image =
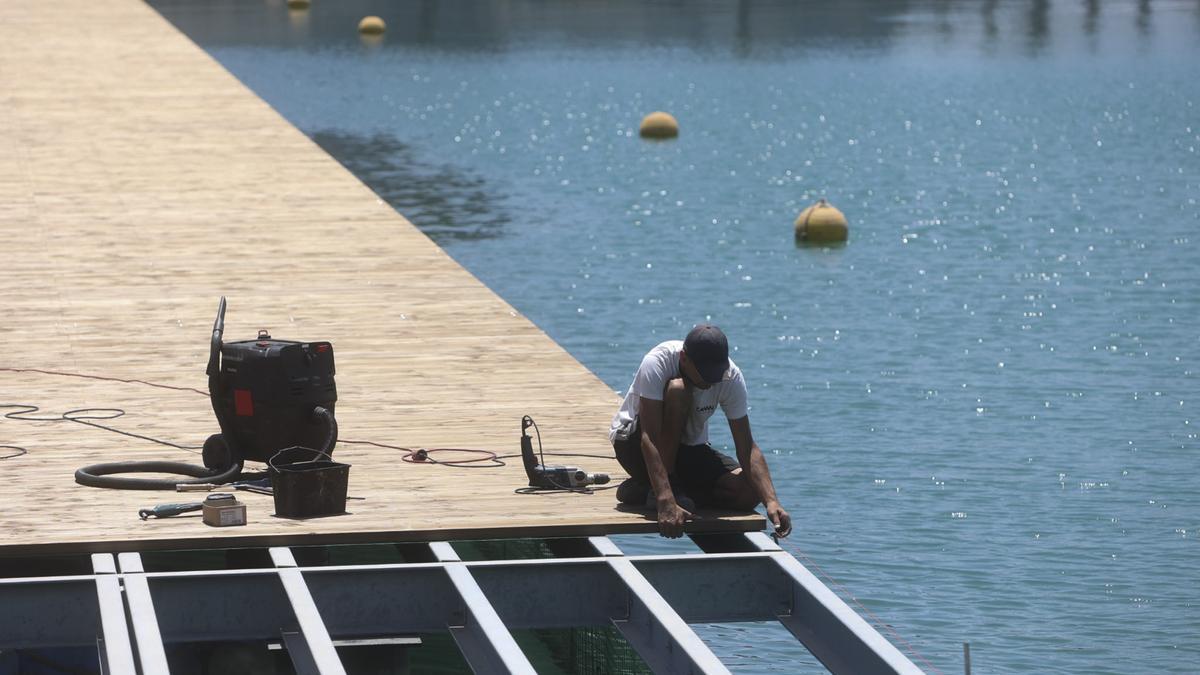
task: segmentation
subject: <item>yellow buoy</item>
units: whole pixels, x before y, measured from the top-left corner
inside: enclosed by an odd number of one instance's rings
[[[362,19],[358,25],[358,29],[360,33],[371,35],[378,35],[384,33],[386,28],[385,22],[379,16],[367,16]]]
[[[845,242],[848,237],[848,222],[843,213],[823,199],[803,210],[795,221],[795,236],[797,240],[809,242]]]
[[[310,6],[310,0],[287,0],[287,5],[289,9],[298,10],[308,9]]]
[[[679,129],[677,120],[667,112],[657,111],[649,114],[642,120],[639,131],[640,135],[644,138],[652,138],[657,139],[678,137]]]

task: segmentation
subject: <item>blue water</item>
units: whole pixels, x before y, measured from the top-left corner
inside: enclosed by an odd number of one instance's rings
[[[751,388],[751,422],[797,530],[784,544],[923,668],[962,672],[962,642],[970,642],[974,673],[1200,673],[1200,501],[1197,380],[1200,357],[1200,2],[1180,0],[1119,3],[1024,1],[584,3],[480,0],[436,3],[345,2],[299,14],[269,3],[154,4],[250,87],[351,169],[613,388],[623,392],[643,352],[704,319],[725,327]],[[712,648],[737,672],[794,672],[813,663],[783,629],[718,626],[701,630]],[[797,248],[791,221],[819,196],[834,202],[851,220],[850,242],[839,248]],[[643,114],[671,110],[683,129],[674,142],[643,142],[635,131]],[[361,42],[353,27],[365,14],[381,14],[391,27],[380,44]],[[633,543],[652,553],[670,543]],[[718,421],[715,440],[730,442]]]

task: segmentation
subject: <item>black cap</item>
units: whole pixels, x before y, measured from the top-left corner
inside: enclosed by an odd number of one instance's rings
[[[720,328],[711,324],[698,324],[690,331],[684,341],[684,351],[695,366],[706,383],[715,384],[722,381],[729,366],[727,338]]]

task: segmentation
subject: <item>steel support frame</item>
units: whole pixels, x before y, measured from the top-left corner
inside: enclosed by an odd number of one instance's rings
[[[627,558],[609,555],[607,563],[626,586],[628,593],[628,615],[622,619],[613,618],[613,623],[630,644],[655,673],[703,673],[724,674],[730,672]]]
[[[168,675],[169,671],[165,651],[151,594],[139,553],[119,553],[118,562],[124,583],[125,597],[129,612],[129,621],[133,630],[142,675]]]
[[[745,537],[760,550],[765,551],[792,581],[792,612],[778,619],[834,674],[864,673],[892,673],[917,674],[923,672],[798,561],[760,531]]]
[[[111,554],[92,554],[92,563],[102,632],[97,641],[102,673],[116,675],[137,675],[132,645],[130,641],[120,578],[117,573],[115,562]]]
[[[324,622],[305,581],[303,573],[298,569],[292,552],[288,548],[274,547],[269,552],[299,626],[299,631],[282,631],[282,636],[298,675],[345,675],[345,671]]]
[[[432,562],[376,565],[297,567],[289,548],[270,549],[276,568],[177,572],[144,572],[138,553],[121,554],[119,573],[110,554],[93,555],[94,575],[0,579],[0,648],[87,644],[101,636],[106,672],[133,673],[135,653],[142,673],[167,673],[164,643],[238,639],[283,640],[300,672],[339,675],[344,672],[332,640],[449,630],[476,672],[534,672],[509,631],[516,629],[614,625],[656,672],[729,672],[686,624],[778,620],[833,673],[917,673],[922,672],[797,561],[761,533],[709,537],[700,543],[705,549],[731,552],[698,555],[626,556],[605,536],[563,542],[562,550],[574,550],[585,557],[463,562],[445,542],[430,544]],[[89,587],[97,602],[84,603]]]
[[[429,545],[437,560],[444,565],[444,569],[463,607],[461,621],[447,626],[452,636],[468,663],[476,673],[508,673],[535,674],[535,670],[468,569],[448,542],[435,542]]]
[[[734,535],[704,535],[704,539],[696,542],[705,550],[758,551],[766,553],[790,583],[790,609],[779,613],[778,620],[832,673],[837,675],[863,673],[899,673],[910,674],[923,672],[797,560],[763,532]]]

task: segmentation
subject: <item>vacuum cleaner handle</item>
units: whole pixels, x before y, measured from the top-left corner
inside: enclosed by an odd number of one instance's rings
[[[218,374],[220,365],[219,361],[222,345],[222,338],[226,308],[226,299],[223,295],[220,299],[217,315],[214,323],[210,347],[210,356],[207,368],[206,373],[210,378]]]
[[[528,435],[527,430],[529,427],[534,425],[532,418],[527,415],[522,417],[522,423],[520,443],[522,459],[525,471],[528,479],[528,483],[530,487],[538,487],[543,485],[539,471],[540,465],[534,453],[532,442],[532,438]]]
[[[208,384],[211,405],[222,432],[221,436],[229,451],[229,455],[233,460],[228,470],[240,471],[243,463],[243,455],[238,445],[222,404],[222,399],[220,395],[222,378],[221,369],[222,338],[226,308],[226,298],[222,296],[219,303],[217,315],[214,323],[210,346],[210,356],[207,368]]]

